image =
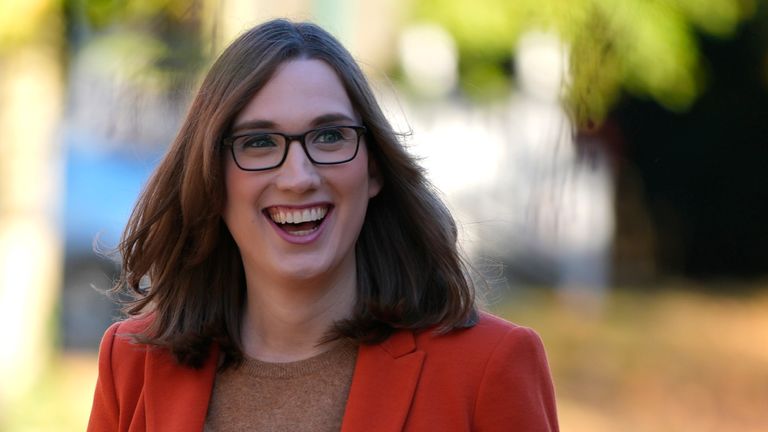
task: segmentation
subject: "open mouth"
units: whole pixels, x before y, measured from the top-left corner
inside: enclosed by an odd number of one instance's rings
[[[318,206],[299,209],[275,206],[265,209],[265,213],[275,224],[279,228],[289,234],[295,236],[305,236],[311,234],[319,228],[328,213],[331,206],[327,205]]]

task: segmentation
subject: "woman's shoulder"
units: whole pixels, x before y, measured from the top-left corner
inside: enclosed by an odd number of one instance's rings
[[[456,400],[465,401],[466,405],[454,404],[459,411],[462,405],[472,417],[473,429],[500,430],[554,431],[558,430],[554,392],[551,376],[542,341],[538,334],[531,329],[518,325],[484,312],[473,327],[441,334],[427,332],[416,336],[417,350],[423,352],[422,387],[423,399],[431,402]]]
[[[129,345],[135,347],[146,347],[146,344],[136,343],[136,336],[141,335],[146,331],[151,323],[151,318],[148,316],[142,316],[138,317],[131,317],[112,323],[105,332],[102,341],[103,346],[107,341],[113,349],[118,346]]]
[[[428,353],[439,355],[459,355],[465,361],[472,358],[482,361],[487,360],[490,356],[505,353],[518,357],[522,356],[539,358],[543,356],[543,344],[538,334],[532,329],[512,323],[504,319],[486,312],[481,312],[477,322],[474,326],[462,329],[458,329],[442,334],[431,331],[417,334],[416,341],[418,348]]]
[[[152,320],[151,316],[147,315],[130,317],[112,323],[107,330],[108,334],[111,330],[116,334],[123,335],[143,333],[149,326]]]
[[[144,362],[148,352],[151,351],[149,345],[137,342],[136,336],[142,334],[146,330],[150,323],[149,317],[135,317],[115,322],[106,330],[102,338],[99,350],[101,360],[106,358],[111,359],[115,369],[123,369],[124,366],[129,365],[129,369],[136,370],[136,363]]]

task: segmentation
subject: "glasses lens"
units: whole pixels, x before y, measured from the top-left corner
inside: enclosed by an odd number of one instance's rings
[[[358,133],[354,128],[348,127],[328,127],[308,132],[305,139],[306,148],[313,160],[318,163],[339,163],[351,160],[356,154],[358,142]]]
[[[235,137],[232,141],[235,160],[241,168],[252,170],[265,169],[279,165],[284,155],[286,143],[283,136],[276,134],[253,134]]]

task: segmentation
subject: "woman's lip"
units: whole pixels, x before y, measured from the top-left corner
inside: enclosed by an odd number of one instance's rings
[[[295,210],[300,210],[308,208],[321,207],[326,207],[330,209],[333,205],[328,202],[319,202],[315,203],[306,204],[298,205],[291,205],[277,204],[268,206],[262,209],[265,213],[271,208],[277,208]]]
[[[277,234],[280,237],[287,242],[293,244],[303,245],[311,243],[318,239],[324,230],[326,224],[333,212],[333,206],[328,205],[328,210],[325,216],[317,227],[311,233],[304,235],[294,235],[282,229],[270,216],[268,210],[271,207],[267,207],[263,212],[264,216]],[[301,209],[310,207],[315,207],[318,205],[311,205],[307,206],[294,206],[288,208],[297,209]]]

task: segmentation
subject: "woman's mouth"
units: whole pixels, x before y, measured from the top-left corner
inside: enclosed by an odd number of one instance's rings
[[[293,236],[306,236],[311,234],[317,230],[322,223],[330,208],[329,204],[303,208],[293,208],[277,206],[270,207],[265,210],[266,215],[274,222],[276,226],[285,232]]]

